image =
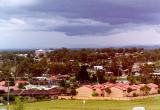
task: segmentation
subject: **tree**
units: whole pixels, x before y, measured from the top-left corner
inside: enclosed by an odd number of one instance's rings
[[[134,75],[129,75],[127,78],[128,81],[132,84],[137,84],[138,81],[137,80],[138,77],[132,76]]]
[[[98,83],[104,83],[105,81],[105,77],[104,79],[105,75],[105,71],[102,70],[98,70],[96,74],[97,75]]]
[[[141,91],[143,92],[143,95],[148,95],[150,90],[151,90],[151,88],[145,85],[146,86],[141,87],[140,90]]]
[[[40,76],[46,72],[47,70],[47,68],[41,63],[40,62],[32,64],[31,69],[32,76],[36,76],[34,77]]]
[[[107,95],[111,94],[111,89],[107,87],[105,90],[107,94]]]
[[[129,95],[133,90],[132,89],[132,88],[128,87],[127,89],[128,97]]]
[[[111,83],[116,83],[117,79],[118,78],[114,76],[110,76],[106,78],[107,81]]]
[[[99,95],[96,91],[93,91],[92,94],[93,97],[95,97]]]
[[[10,62],[5,62],[2,66],[1,70],[0,75],[1,80],[6,80],[7,81],[12,78],[11,72],[11,68],[12,66]]]
[[[128,87],[130,88],[127,88],[127,93],[129,93],[133,91],[132,88]]]
[[[62,63],[51,63],[49,66],[49,74],[54,75],[52,74],[57,74],[55,75],[60,74],[67,74],[68,73],[67,70],[66,64]]]
[[[82,66],[81,67],[81,68],[78,74],[77,75],[76,79],[81,82],[84,83],[89,81],[89,75],[87,71],[87,67],[84,65]]]
[[[142,73],[146,76],[147,76],[151,73],[153,73],[155,69],[155,66],[153,65],[144,64],[146,65],[142,66],[141,67],[141,73]]]

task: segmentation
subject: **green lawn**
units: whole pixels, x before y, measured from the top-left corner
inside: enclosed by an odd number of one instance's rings
[[[93,100],[86,100],[86,102],[84,105],[82,100],[58,100],[48,101],[32,103],[26,103],[25,106],[25,110],[131,110],[132,107],[139,106],[143,106],[147,108],[147,110],[160,110],[160,97],[156,97],[154,98],[150,98],[142,100],[130,101],[111,101],[105,100],[101,101]],[[12,109],[12,107],[9,108]]]

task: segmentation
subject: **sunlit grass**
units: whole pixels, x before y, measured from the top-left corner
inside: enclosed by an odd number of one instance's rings
[[[151,98],[139,100],[129,101],[119,101],[101,100],[86,100],[86,102],[87,103],[83,104],[83,100],[56,100],[40,102],[32,103],[26,103],[25,106],[25,110],[130,110],[133,108],[131,107],[139,106],[143,106],[148,110],[160,110],[160,97],[154,97],[156,98]],[[12,109],[12,106],[9,108]]]

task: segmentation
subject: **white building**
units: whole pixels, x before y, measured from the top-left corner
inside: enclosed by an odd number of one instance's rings
[[[103,66],[94,66],[94,70],[103,70],[104,69]]]
[[[28,54],[15,54],[19,57],[23,57],[27,58]]]
[[[41,49],[37,50],[35,52],[36,57],[40,57],[40,55],[44,55],[45,56],[46,55],[46,51]]]

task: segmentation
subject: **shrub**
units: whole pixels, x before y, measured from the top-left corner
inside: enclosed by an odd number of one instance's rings
[[[132,88],[128,87],[130,88],[127,88],[127,93],[128,93],[132,92]]]
[[[110,88],[106,88],[105,90],[108,95],[111,93],[111,89]]]
[[[144,95],[148,95],[150,90],[151,90],[151,88],[145,85],[146,86],[141,87],[140,89],[143,93]]]
[[[96,97],[96,96],[100,95],[95,91],[93,91],[92,96]]]
[[[15,100],[15,105],[13,106],[13,110],[24,110],[24,105],[20,97],[16,97]]]
[[[49,100],[49,97],[45,95],[38,95],[34,97],[38,100],[36,101],[39,101]]]
[[[9,95],[9,101],[15,101],[15,96],[13,95]],[[7,94],[3,96],[3,100],[7,101],[8,99],[7,100],[8,95]]]
[[[71,89],[71,95],[75,96],[77,93],[78,92],[74,89]]]
[[[24,83],[20,83],[18,86],[18,88],[23,89],[25,89],[25,86],[28,84],[26,83],[22,84]]]
[[[4,90],[0,90],[0,94],[4,94],[6,92]]]
[[[137,97],[138,95],[139,94],[133,93],[133,97]]]
[[[160,94],[160,87],[158,90],[158,94]]]

